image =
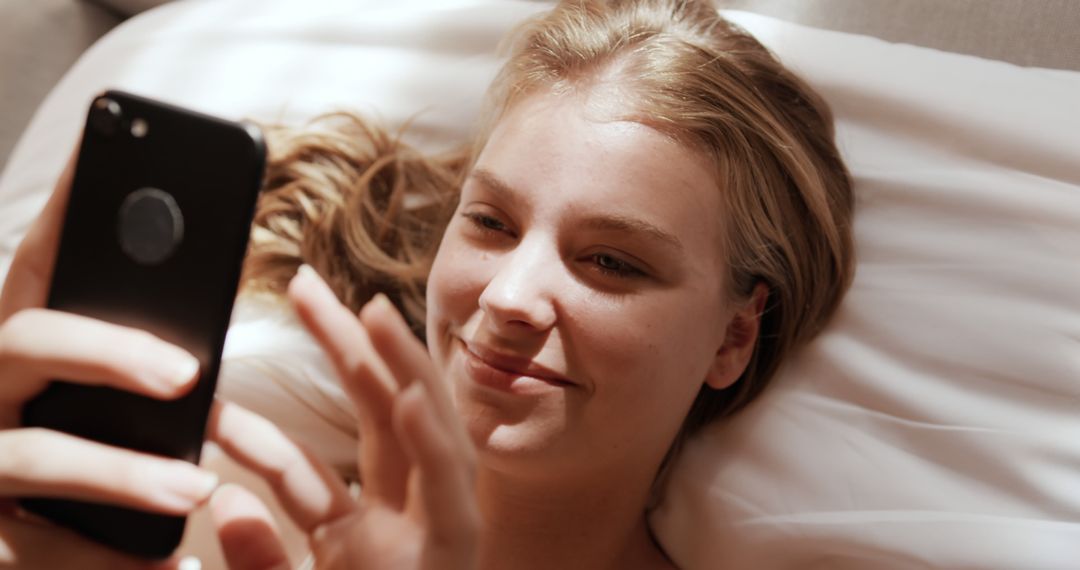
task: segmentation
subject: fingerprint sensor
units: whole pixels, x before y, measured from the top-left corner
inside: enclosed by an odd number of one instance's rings
[[[118,235],[122,250],[136,262],[145,265],[156,265],[162,263],[172,255],[182,241],[184,232],[183,216],[175,200],[170,194],[156,188],[142,188],[127,196],[120,208],[119,214]]]

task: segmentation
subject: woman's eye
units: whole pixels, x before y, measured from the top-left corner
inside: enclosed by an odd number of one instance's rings
[[[624,278],[628,278],[644,276],[645,274],[636,267],[610,254],[599,253],[591,256],[591,260],[601,272],[618,277]]]
[[[493,232],[510,233],[509,228],[497,218],[482,213],[472,212],[461,214],[468,219],[478,229],[486,233]]]

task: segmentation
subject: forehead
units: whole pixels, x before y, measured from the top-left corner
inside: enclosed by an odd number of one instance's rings
[[[593,214],[640,218],[675,235],[696,254],[705,254],[719,248],[722,234],[721,195],[711,162],[700,153],[689,149],[663,133],[636,122],[613,119],[618,102],[611,97],[545,93],[528,97],[512,107],[495,126],[477,162],[477,169],[492,173],[508,186],[517,190],[532,208],[554,214],[583,216]]]

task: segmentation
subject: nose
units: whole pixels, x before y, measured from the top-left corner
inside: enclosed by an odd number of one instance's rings
[[[493,324],[505,335],[515,332],[546,331],[555,324],[556,314],[553,279],[561,264],[556,249],[539,239],[522,241],[513,251],[504,254],[495,273],[481,294],[479,302],[481,308]]]

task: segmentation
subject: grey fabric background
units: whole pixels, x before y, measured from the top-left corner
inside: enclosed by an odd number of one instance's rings
[[[121,20],[119,16],[94,3],[77,0],[0,0],[0,101],[4,105],[0,116],[0,169],[4,165],[18,137],[25,128],[34,111],[48,92],[84,50]]]
[[[1080,0],[716,0],[721,7],[751,11],[815,27],[875,36],[889,41],[907,43],[1005,61],[1025,66],[1080,70]]]
[[[747,10],[815,27],[876,36],[889,41],[901,42],[1007,61],[1020,65],[1080,70],[1080,0],[715,0],[720,7]],[[0,168],[6,163],[8,155],[41,100],[74,61],[93,42],[132,12],[167,0],[0,0],[0,100],[5,105],[0,117]]]

